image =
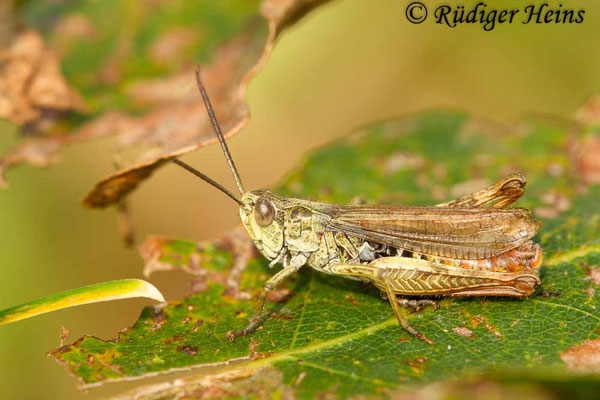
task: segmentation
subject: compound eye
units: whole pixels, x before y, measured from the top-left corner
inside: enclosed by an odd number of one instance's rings
[[[266,227],[270,225],[273,221],[275,217],[275,210],[273,204],[269,200],[265,198],[261,198],[256,202],[254,209],[254,216],[257,224],[261,227]]]

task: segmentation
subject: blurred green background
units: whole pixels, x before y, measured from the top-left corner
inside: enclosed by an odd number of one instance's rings
[[[248,99],[252,116],[249,125],[229,143],[247,188],[268,187],[276,183],[308,150],[345,135],[361,125],[374,120],[441,107],[459,108],[484,119],[510,123],[529,113],[571,118],[587,97],[600,92],[600,53],[596,52],[600,39],[600,3],[593,1],[570,1],[568,7],[586,9],[585,22],[578,25],[505,25],[485,33],[478,24],[452,29],[428,23],[413,25],[407,22],[403,12],[408,1],[382,0],[375,3],[356,0],[339,0],[321,7],[284,34],[263,71],[250,84]],[[47,170],[25,167],[9,172],[10,189],[0,192],[0,220],[2,236],[0,243],[0,308],[80,285],[112,279],[141,276],[142,263],[136,252],[124,248],[118,233],[114,210],[96,211],[81,208],[80,200],[99,178],[110,172],[110,139],[95,143],[74,146],[61,153],[60,162]],[[58,344],[61,324],[69,328],[71,341],[85,334],[112,339],[119,330],[132,324],[147,301],[131,300],[67,310],[0,328],[0,397],[18,399],[82,398],[72,378],[44,353]],[[132,196],[133,220],[140,240],[151,233],[199,240],[211,237],[239,223],[236,206],[214,190],[178,168],[165,167]],[[183,158],[220,182],[234,187],[219,148],[214,145]],[[184,274],[170,273],[155,275],[152,280],[170,300],[183,295],[189,286]],[[6,153],[17,141],[14,128],[0,121],[0,150]],[[90,392],[86,397],[93,398],[126,388],[128,383]],[[494,5],[522,6],[522,1],[493,1]]]

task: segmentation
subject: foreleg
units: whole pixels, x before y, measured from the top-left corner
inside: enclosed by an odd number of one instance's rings
[[[240,336],[244,336],[253,332],[259,327],[263,319],[263,315],[264,304],[268,293],[276,288],[291,275],[299,270],[299,266],[291,265],[281,270],[267,281],[264,285],[259,297],[252,319],[247,327],[238,331],[229,331],[226,335],[228,341],[233,341]]]

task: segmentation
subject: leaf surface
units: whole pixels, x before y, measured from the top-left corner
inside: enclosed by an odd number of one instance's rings
[[[195,370],[175,384],[144,387],[135,393],[142,398],[170,398],[183,393],[194,399],[207,394],[261,396],[266,393],[291,393],[302,399],[331,393],[340,398],[391,393],[411,385],[446,379],[476,372],[543,371],[555,376],[568,376],[580,346],[596,349],[585,370],[593,374],[600,363],[597,341],[600,337],[600,299],[597,293],[600,282],[600,186],[586,183],[576,160],[590,156],[576,144],[597,136],[593,128],[580,128],[577,134],[571,125],[562,126],[551,120],[530,120],[505,128],[469,119],[462,113],[432,112],[410,118],[401,118],[378,123],[310,154],[300,166],[290,173],[278,190],[280,194],[343,203],[360,194],[372,202],[394,204],[435,204],[479,189],[518,169],[528,177],[527,192],[517,205],[532,208],[543,224],[536,241],[541,243],[544,253],[541,288],[529,299],[477,298],[442,299],[440,310],[426,309],[408,316],[412,325],[435,343],[431,346],[410,336],[399,327],[388,303],[372,287],[304,268],[283,285],[288,294],[266,304],[270,317],[258,332],[230,343],[225,341],[225,332],[244,328],[252,312],[254,301],[242,300],[226,292],[224,282],[233,258],[229,248],[162,239],[155,251],[153,261],[194,271],[205,280],[189,298],[170,302],[166,308],[146,308],[135,325],[111,342],[88,336],[50,353],[88,386],[124,379],[135,379],[159,373]],[[253,258],[241,276],[240,290],[257,294],[263,282],[274,273],[263,258]]]

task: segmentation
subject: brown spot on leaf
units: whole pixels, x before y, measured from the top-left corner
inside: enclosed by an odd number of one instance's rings
[[[482,315],[477,315],[473,316],[469,314],[466,310],[462,310],[463,314],[465,314],[470,320],[472,327],[475,328],[481,324],[485,326],[486,330],[487,330],[495,336],[499,338],[503,338],[503,335]]]
[[[187,61],[185,57],[196,37],[201,36],[201,33],[194,27],[179,27],[179,28],[166,32],[153,43],[150,48],[150,57],[159,64],[166,64],[182,66]]]
[[[293,315],[288,314],[276,313],[270,313],[271,317],[279,320],[283,320],[288,321],[293,319]]]
[[[471,314],[465,309],[461,309],[461,311],[469,320],[473,329],[477,328],[477,326],[485,321],[485,320],[482,316],[478,315],[474,316]]]
[[[294,387],[298,387],[304,379],[306,377],[307,373],[306,371],[302,371],[298,376],[295,381],[294,383]]]
[[[570,370],[589,373],[596,372],[600,372],[600,339],[595,339],[593,340],[589,340],[580,345],[571,347],[560,355],[561,358]]]
[[[556,298],[561,296],[563,294],[559,292],[547,291],[542,291],[538,293],[537,292],[537,296],[547,298]]]
[[[474,334],[473,331],[465,327],[455,327],[454,329],[453,327],[453,332],[463,337],[472,338]]]
[[[261,353],[257,351],[258,344],[252,337],[249,344],[249,352],[250,360],[251,360],[261,359],[266,357],[269,355],[266,353]]]
[[[162,323],[167,319],[167,315],[164,311],[163,308],[159,308],[155,307],[152,315],[152,319],[156,322],[158,323]]]
[[[486,329],[494,335],[499,338],[503,338],[503,336],[492,324],[488,323],[486,323],[485,326]]]
[[[420,375],[421,374],[425,371],[425,363],[428,359],[425,357],[417,357],[416,359],[410,360],[405,361],[405,363],[411,367],[414,372]]]
[[[176,335],[172,337],[168,337],[163,339],[163,343],[168,344],[170,344],[181,341],[185,339],[185,336],[183,335]]]
[[[541,200],[546,206],[534,208],[534,214],[541,218],[552,219],[558,217],[562,213],[566,211],[570,208],[571,202],[568,196],[564,194],[560,193],[553,188],[545,193],[541,196]]]
[[[587,295],[590,299],[594,297],[596,293],[595,289],[591,286],[587,288]]]
[[[556,178],[561,177],[565,174],[565,169],[563,165],[558,163],[550,163],[546,168],[546,172],[551,176]]]
[[[420,156],[405,152],[398,152],[391,155],[386,159],[385,159],[382,167],[384,174],[392,174],[402,170],[409,169],[419,169],[423,168],[425,164],[425,160]]]
[[[590,266],[588,269],[588,275],[591,281],[596,285],[600,285],[600,267],[596,266]]]
[[[598,156],[600,153],[600,135],[595,135],[589,136],[582,140],[574,146],[572,154],[573,154],[573,160],[578,173],[585,183],[590,184],[596,184],[600,183],[600,157]]]
[[[179,346],[175,349],[180,352],[184,352],[190,355],[194,355],[198,354],[198,348],[197,346],[183,345],[184,346]]]
[[[357,300],[350,294],[348,294],[344,297],[354,306],[358,306],[359,304]]]

